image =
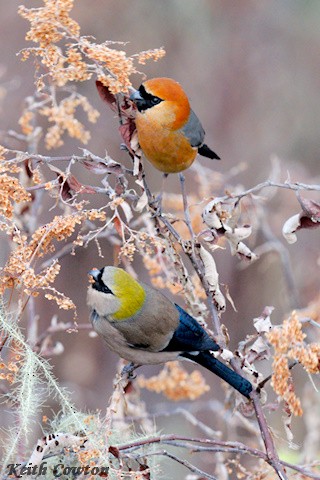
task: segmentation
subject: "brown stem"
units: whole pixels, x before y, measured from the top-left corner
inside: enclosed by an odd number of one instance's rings
[[[264,444],[265,445],[268,462],[273,468],[281,480],[286,480],[287,478],[286,474],[281,463],[274,444],[267,422],[264,414],[262,408],[258,394],[256,391],[252,391],[250,395],[251,400],[252,400],[260,430]]]
[[[283,466],[299,472],[307,477],[316,479],[320,478],[316,473],[311,472],[303,467],[294,465],[284,461],[277,460],[273,457],[271,451],[269,451],[269,455],[255,448],[249,447],[241,442],[226,442],[218,440],[214,440],[203,438],[195,438],[172,434],[169,434],[142,439],[124,444],[115,445],[115,448],[121,452],[132,451],[149,444],[153,444],[157,443],[161,444],[165,444],[181,448],[189,448],[192,452],[203,451],[208,451],[245,454],[260,458],[272,466],[281,480],[287,479],[286,473],[284,471]],[[192,445],[190,444],[203,444],[201,445]]]
[[[161,456],[161,455],[169,458],[184,466],[192,472],[196,474],[202,478],[204,478],[210,480],[217,480],[217,477],[216,477],[205,472],[201,470],[189,462],[180,458],[173,454],[165,450],[160,450],[162,451],[157,451],[145,454],[143,454],[133,457],[136,459],[153,456]]]

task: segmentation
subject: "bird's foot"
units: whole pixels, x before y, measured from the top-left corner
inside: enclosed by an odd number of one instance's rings
[[[130,379],[134,379],[135,378],[134,371],[136,369],[140,366],[138,365],[137,365],[132,362],[131,362],[124,366],[121,372],[121,375],[122,377],[127,376],[129,380]]]
[[[121,143],[120,146],[120,150],[124,151],[129,152],[129,150],[125,143]]]
[[[149,206],[151,207],[152,211],[152,218],[154,218],[162,215],[162,197],[163,195],[161,191],[150,203],[149,201]]]
[[[149,201],[149,205],[153,211],[152,216],[152,218],[162,216],[162,201],[164,190],[165,183],[168,176],[168,174],[164,172],[162,180],[162,186],[159,194],[150,202]]]

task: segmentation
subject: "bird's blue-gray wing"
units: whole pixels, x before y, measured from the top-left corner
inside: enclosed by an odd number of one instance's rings
[[[195,319],[179,306],[175,305],[179,313],[179,324],[173,335],[173,336],[165,350],[168,351],[181,351],[185,352],[206,351],[210,350],[215,352],[221,348],[217,344],[206,332]]]
[[[183,127],[181,130],[183,133],[189,140],[192,147],[198,147],[202,145],[204,140],[205,134],[205,132],[196,114],[191,109],[190,113],[189,118],[187,122]]]

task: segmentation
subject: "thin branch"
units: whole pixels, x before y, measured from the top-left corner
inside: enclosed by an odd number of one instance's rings
[[[60,259],[65,256],[69,254],[77,249],[83,245],[78,245],[73,242],[70,242],[65,245],[51,257],[43,262],[40,266],[40,270],[46,269],[48,267],[56,260]],[[103,231],[93,238],[91,230],[89,233],[82,237],[85,244],[94,238],[100,239],[103,238],[108,238],[112,235],[109,232]]]
[[[80,330],[84,330],[88,331],[92,330],[92,325],[91,323],[83,324],[76,324],[72,322],[65,323],[63,322],[58,322],[60,323],[53,324],[48,327],[37,339],[36,344],[35,342],[35,347],[39,347],[44,340],[49,336],[55,333],[64,332],[72,332],[70,331],[76,332]]]
[[[142,439],[124,444],[113,445],[115,448],[120,451],[125,453],[134,451],[138,448],[143,447],[149,444],[157,443],[170,445],[179,448],[187,448],[194,452],[201,451],[223,452],[227,453],[248,454],[254,457],[257,457],[263,460],[275,469],[280,479],[286,479],[287,477],[283,470],[283,466],[299,472],[311,478],[319,479],[319,476],[303,467],[294,465],[284,461],[279,460],[279,465],[275,465],[273,460],[265,453],[257,449],[249,447],[241,442],[226,442],[218,440],[213,440],[169,434],[169,435],[156,436],[146,439]],[[191,445],[195,443],[201,445]],[[144,452],[144,456],[149,455]]]
[[[272,374],[268,376],[258,384],[257,388],[257,392],[258,392],[271,380],[272,376]],[[298,361],[294,361],[288,366],[289,370],[293,369],[299,363]]]
[[[239,200],[247,195],[256,193],[265,188],[269,187],[273,187],[285,189],[289,189],[295,191],[299,191],[303,190],[310,191],[320,191],[320,185],[312,184],[307,184],[299,182],[293,182],[285,181],[284,183],[271,181],[272,180],[268,180],[253,187],[238,194],[233,194],[223,196],[220,200],[223,201],[227,200],[231,198],[234,198]]]
[[[155,442],[166,444],[175,447],[188,449],[192,452],[212,452],[217,453],[221,452],[225,453],[248,454],[254,457],[257,457],[269,463],[267,456],[264,452],[247,446],[240,442],[234,442],[212,441],[206,439],[190,438],[181,436],[167,435],[160,437],[150,437],[150,444],[155,443],[154,441],[163,438],[161,442]],[[209,479],[217,479],[198,469],[194,465],[179,458],[172,454],[167,455],[164,450],[149,452],[144,452],[141,454],[134,454],[130,453],[148,444],[148,440],[146,441],[135,442],[113,447],[123,452],[123,456],[129,458],[137,459],[158,455],[162,455],[167,456],[180,463],[190,470],[202,475]],[[309,478],[317,480],[320,478],[318,474],[310,471],[307,467],[294,465],[285,461],[281,461],[282,465],[300,473]],[[43,461],[53,457],[60,456],[64,453],[64,449],[59,451],[50,453],[43,455],[42,460]],[[20,464],[20,468],[30,463],[30,459]],[[206,445],[190,445],[190,443],[202,443]],[[85,442],[85,437],[81,437],[82,441]],[[72,450],[70,454],[75,455]]]
[[[192,472],[196,474],[209,480],[217,480],[217,477],[211,475],[194,466],[194,465],[187,461],[180,458],[173,454],[172,454],[165,450],[160,450],[162,451],[158,451],[147,453],[141,454],[143,455],[134,456],[135,459],[153,456],[164,456],[169,458],[184,466]]]
[[[188,228],[192,239],[194,239],[194,232],[192,226],[187,196],[185,186],[185,177],[183,173],[179,173],[179,177],[181,186],[182,197],[183,201],[185,220],[185,222]]]
[[[262,408],[257,391],[252,391],[250,395],[251,400],[252,400],[263,441],[266,449],[267,458],[268,463],[272,466],[280,479],[283,480],[288,479],[284,471],[275,447],[268,425],[264,414]]]

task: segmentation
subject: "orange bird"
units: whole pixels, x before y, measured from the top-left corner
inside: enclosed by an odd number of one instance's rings
[[[221,158],[204,143],[205,132],[198,118],[191,108],[186,94],[179,83],[169,78],[155,78],[146,81],[136,90],[132,93],[130,97],[137,107],[137,112],[135,121],[138,135],[139,144],[146,158],[159,170],[166,174],[181,172],[191,166],[197,154],[213,159]]]

